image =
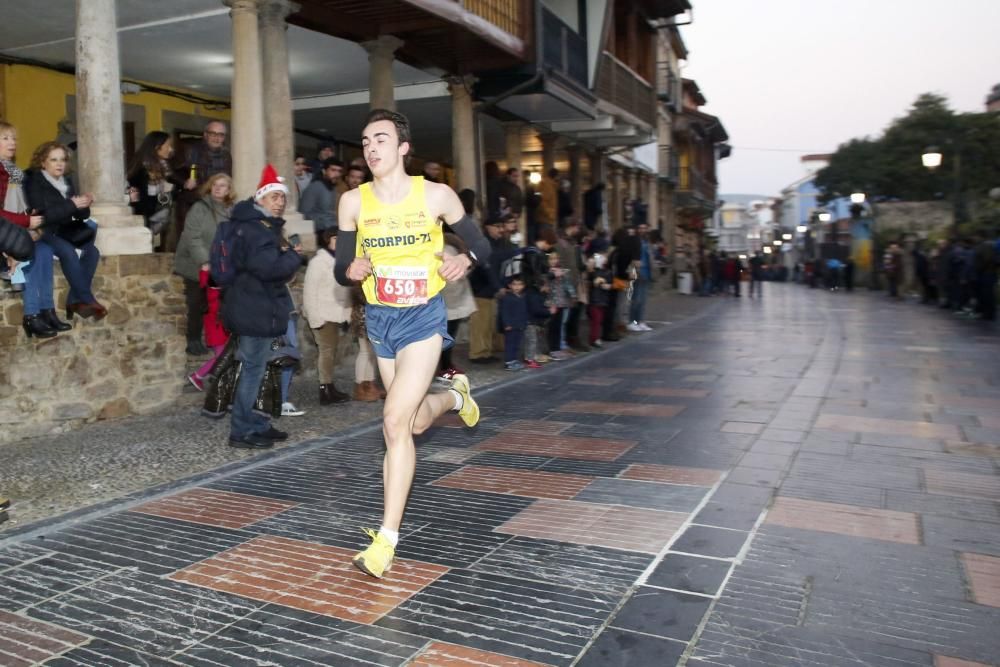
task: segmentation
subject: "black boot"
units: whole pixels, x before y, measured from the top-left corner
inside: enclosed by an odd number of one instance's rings
[[[24,316],[22,325],[28,337],[49,338],[53,337],[57,335],[57,331],[49,326],[40,315],[35,315],[31,316]]]
[[[347,402],[351,399],[348,394],[341,392],[336,389],[335,384],[321,384],[319,387],[319,401],[321,405],[329,405]]]
[[[58,332],[67,331],[72,329],[72,325],[68,323],[61,321],[58,317],[55,309],[48,309],[40,312],[39,316],[50,328],[54,329]]]

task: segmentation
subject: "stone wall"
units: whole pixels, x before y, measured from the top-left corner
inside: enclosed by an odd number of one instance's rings
[[[110,311],[104,321],[74,319],[74,329],[50,339],[27,338],[21,327],[23,313],[20,295],[8,292],[0,296],[0,442],[71,429],[85,422],[151,412],[169,405],[184,388],[186,364],[184,328],[186,310],[181,279],[171,273],[172,253],[102,257],[94,282],[95,295]],[[55,300],[61,317],[68,287],[56,264]]]

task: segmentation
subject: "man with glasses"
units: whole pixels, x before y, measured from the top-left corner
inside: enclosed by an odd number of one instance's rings
[[[222,173],[232,176],[232,158],[230,152],[224,147],[227,135],[227,125],[221,121],[211,121],[204,127],[202,142],[190,146],[184,154],[182,162],[175,166],[175,170],[179,170],[185,177],[184,190],[189,193],[194,193],[215,174]],[[195,194],[190,203],[199,198]]]

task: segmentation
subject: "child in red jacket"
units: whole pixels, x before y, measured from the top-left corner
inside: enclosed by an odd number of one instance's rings
[[[187,378],[199,390],[204,390],[204,380],[223,351],[230,335],[223,326],[220,318],[221,298],[221,289],[213,284],[208,270],[202,269],[199,273],[199,284],[206,292],[207,310],[203,317],[203,328],[206,345],[214,352],[213,357]]]

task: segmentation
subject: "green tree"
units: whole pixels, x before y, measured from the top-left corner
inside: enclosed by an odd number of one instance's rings
[[[991,188],[1000,186],[1000,113],[956,113],[949,108],[946,97],[928,93],[918,97],[906,115],[893,121],[879,138],[852,139],[838,148],[827,167],[817,172],[816,183],[823,193],[820,199],[822,203],[858,190],[880,198],[920,201],[952,197],[955,191],[957,174],[963,201],[983,199]],[[921,154],[929,146],[936,146],[943,154],[942,166],[932,172],[921,164]],[[956,155],[960,160],[960,170],[956,174],[955,165]]]

